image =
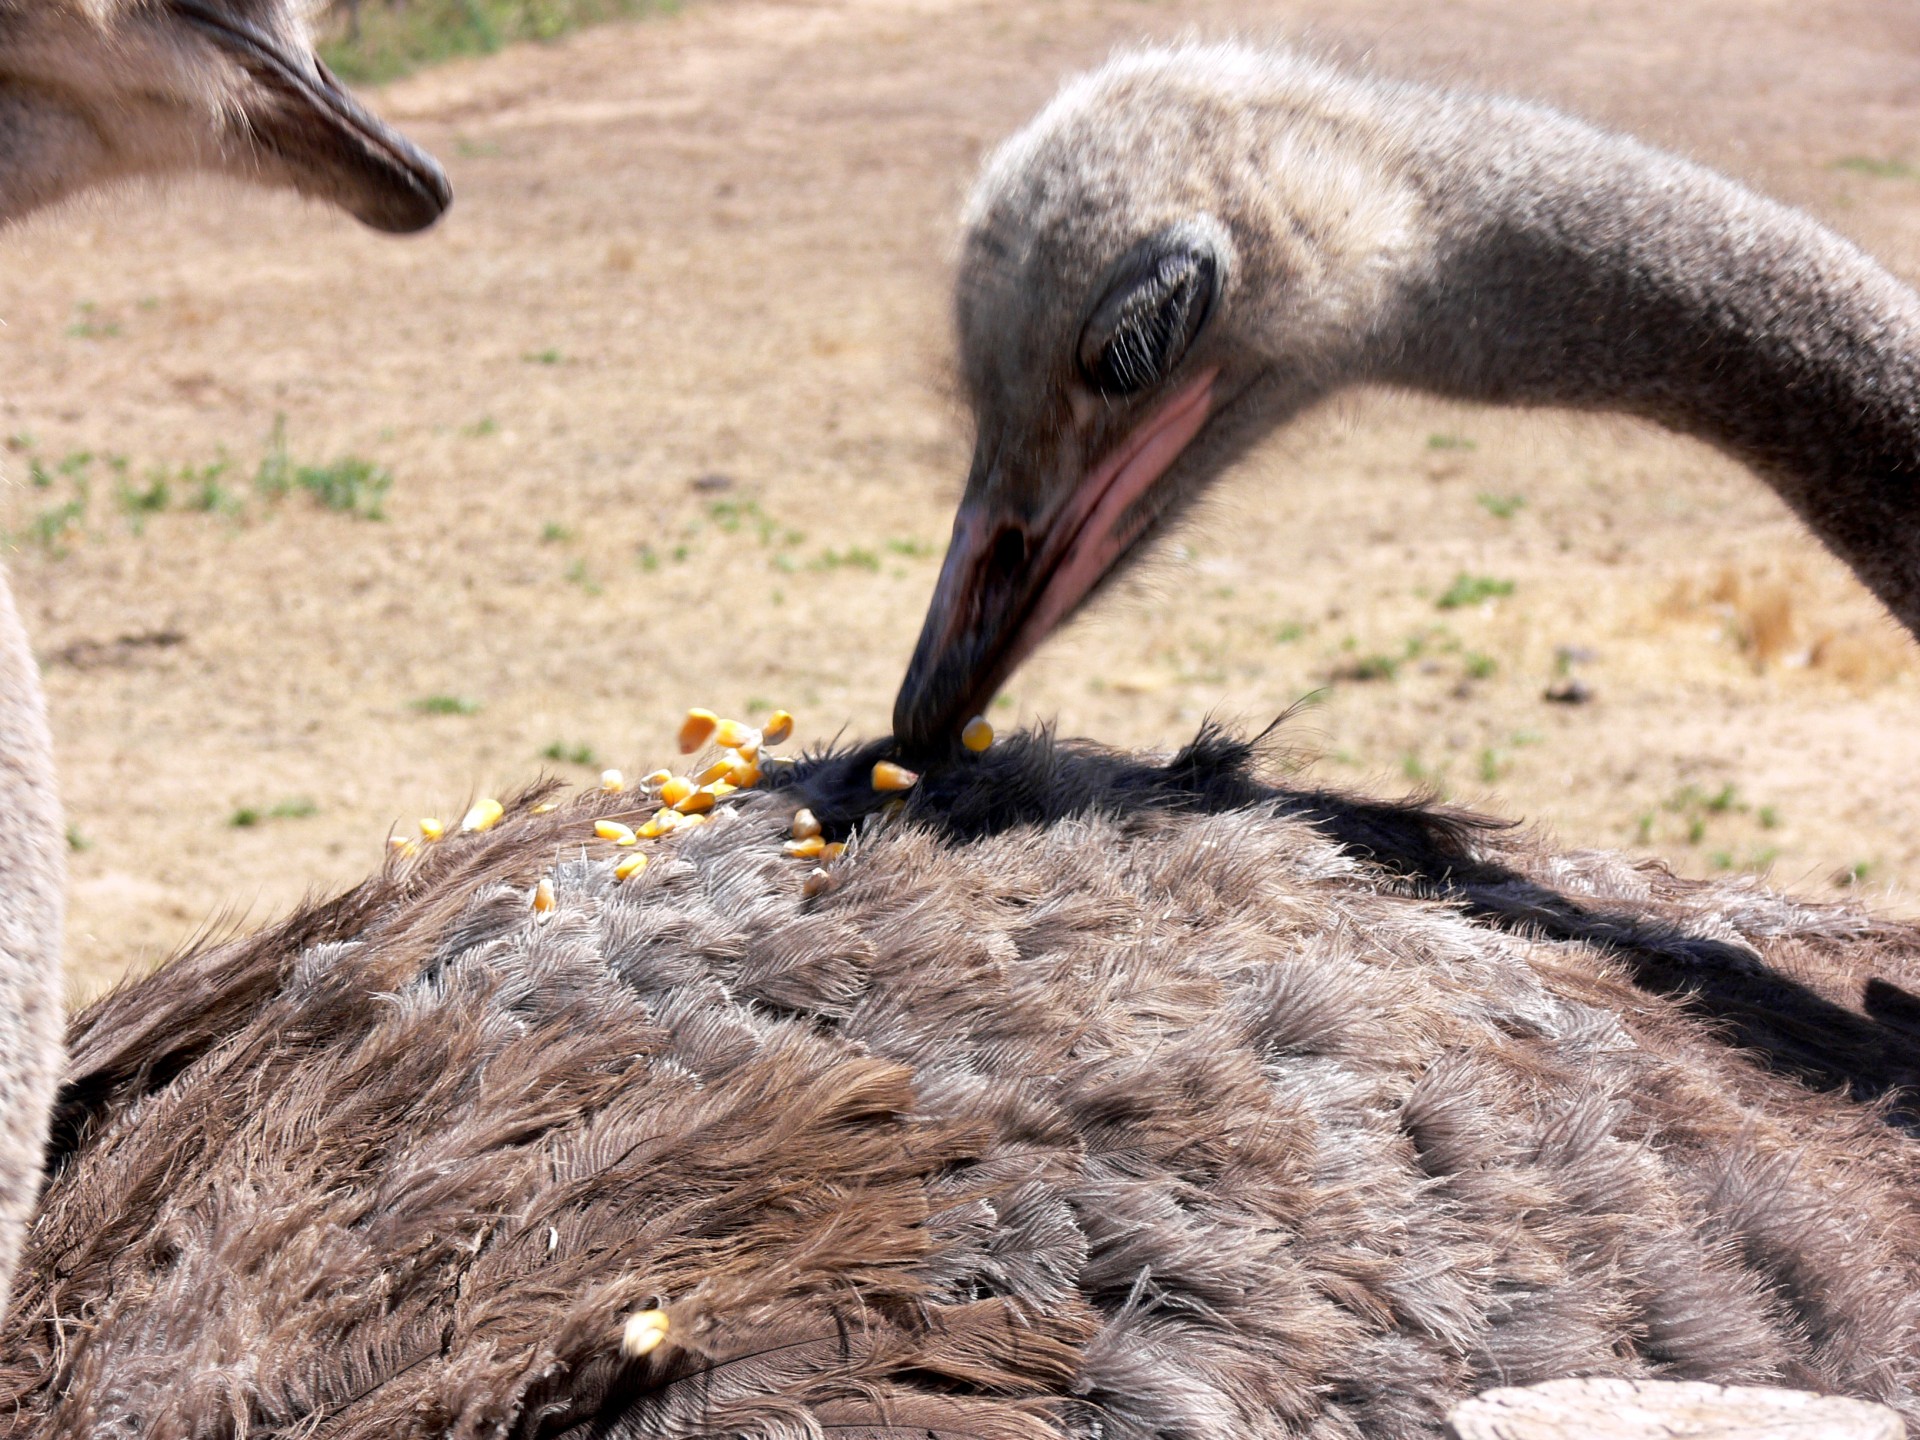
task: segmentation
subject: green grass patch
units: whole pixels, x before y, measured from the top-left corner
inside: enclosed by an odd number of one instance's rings
[[[1437,608],[1444,610],[1470,607],[1490,599],[1508,596],[1514,592],[1514,582],[1487,576],[1477,576],[1462,572],[1454,580],[1448,588],[1436,601]]]
[[[1878,179],[1898,179],[1905,180],[1920,179],[1920,169],[1900,158],[1855,155],[1842,158],[1834,162],[1834,168],[1842,171],[1864,175]]]
[[[470,698],[448,694],[435,694],[415,700],[411,708],[420,713],[431,715],[448,715],[469,716],[479,713],[483,703]]]
[[[318,813],[318,805],[310,799],[302,797],[280,802],[269,807],[243,807],[235,810],[229,818],[229,825],[236,828],[251,828],[271,820],[308,818]]]
[[[518,41],[550,41],[582,26],[618,19],[673,12],[674,0],[408,0],[400,4],[363,0],[356,6],[335,3],[331,37],[321,44],[323,59],[339,76],[355,84],[377,83],[399,77],[421,67],[457,57],[490,54]]]

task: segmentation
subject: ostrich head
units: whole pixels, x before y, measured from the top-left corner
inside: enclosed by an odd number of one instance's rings
[[[956,310],[962,378],[977,424],[975,452],[945,565],[895,712],[895,734],[910,751],[941,747],[1043,640],[1167,526],[1258,433],[1290,417],[1348,375],[1414,234],[1412,193],[1370,152],[1377,121],[1354,85],[1304,62],[1276,78],[1273,60],[1228,48],[1133,56],[1072,86],[989,162],[965,216]]]
[[[127,176],[210,169],[297,191],[341,207],[375,229],[404,233],[430,226],[451,200],[446,177],[434,160],[355,101],[316,57],[298,0],[0,0],[0,148],[0,218],[9,218],[86,188]]]

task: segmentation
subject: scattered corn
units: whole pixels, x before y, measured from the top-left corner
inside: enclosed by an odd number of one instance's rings
[[[824,841],[817,833],[811,836],[797,839],[787,842],[784,847],[785,854],[795,858],[809,859],[819,856],[825,847]]]
[[[759,783],[763,773],[758,761],[743,758],[734,763],[728,776],[728,781],[738,788],[751,788]]]
[[[962,743],[967,749],[976,753],[983,752],[991,746],[995,737],[991,724],[982,716],[974,716],[964,727],[961,735]]]
[[[650,861],[645,853],[637,852],[621,859],[614,867],[613,874],[616,881],[623,881],[644,871]]]
[[[423,838],[429,841],[437,841],[441,839],[446,831],[442,822],[435,818],[426,817],[418,820],[418,827]]]
[[[403,836],[390,836],[388,841],[390,850],[404,858],[410,858],[418,852],[418,846],[413,839]]]
[[[674,806],[694,792],[696,788],[692,781],[683,776],[675,775],[660,787],[659,797],[663,805]]]
[[[828,871],[822,868],[814,867],[803,880],[802,895],[806,898],[813,898],[828,889],[831,883],[831,877]]]
[[[918,774],[894,762],[880,761],[873,766],[871,777],[872,788],[878,791],[902,791],[912,788],[920,778]]]
[[[768,721],[762,732],[763,744],[774,746],[782,744],[791,736],[795,718],[786,710],[775,710],[769,717]]]
[[[633,829],[623,823],[607,819],[596,821],[594,828],[595,834],[600,838],[622,846],[632,846],[637,838]]]
[[[702,787],[702,790],[719,798],[736,791],[740,788],[726,780],[719,780]]]
[[[693,783],[698,787],[703,787],[719,780],[727,778],[734,767],[735,761],[732,757],[724,757],[711,764],[697,776],[693,777]]]
[[[601,790],[611,793],[621,793],[626,789],[623,773],[617,769],[609,769],[602,772],[601,779]]]
[[[657,1308],[630,1314],[624,1324],[621,1345],[622,1354],[630,1358],[640,1358],[652,1352],[666,1339],[670,1328],[668,1315]]]
[[[710,815],[703,813],[693,813],[681,816],[679,828],[692,828],[706,824],[711,820]]]
[[[504,816],[504,808],[500,802],[491,798],[484,798],[473,805],[463,818],[461,829],[463,833],[483,832],[492,828]]]
[[[722,720],[714,733],[714,740],[720,747],[742,751],[757,750],[763,739],[760,731],[732,720]]]
[[[532,901],[532,907],[535,912],[542,915],[550,914],[556,906],[555,890],[551,878],[542,876],[535,889]]]
[[[641,783],[645,786],[652,789],[658,789],[673,778],[673,772],[663,768],[651,772],[642,779]]]
[[[720,722],[714,712],[700,708],[693,708],[688,711],[679,731],[678,738],[679,751],[683,754],[692,754],[706,744],[713,735]]]
[[[822,826],[809,808],[801,808],[794,815],[791,824],[791,837],[796,840],[803,840],[821,835]]]
[[[673,808],[683,815],[694,815],[701,814],[712,808],[715,798],[711,791],[702,789],[691,791],[675,803]]]
[[[821,857],[824,861],[831,862],[837,860],[845,852],[846,846],[845,842],[833,842],[824,846]]]

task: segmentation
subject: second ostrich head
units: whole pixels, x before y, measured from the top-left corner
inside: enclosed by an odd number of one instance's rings
[[[1289,54],[1212,45],[1130,55],[1073,84],[990,160],[966,213],[955,304],[962,376],[978,429],[972,464],[943,571],[895,710],[894,733],[908,752],[940,751],[1028,655],[1175,518],[1253,441],[1341,387],[1371,381],[1486,401],[1621,409],[1700,436],[1747,460],[1913,629],[1920,612],[1920,300],[1843,239],[1707,170],[1532,105],[1352,77]]]
[[[402,233],[429,226],[449,204],[450,190],[438,163],[355,101],[315,56],[299,0],[0,0],[0,146],[0,218],[10,218],[73,193],[126,177],[207,169],[289,188],[339,206],[373,228]]]

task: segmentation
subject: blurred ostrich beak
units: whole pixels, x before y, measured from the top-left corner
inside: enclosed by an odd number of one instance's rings
[[[292,56],[279,41],[258,28],[201,0],[168,0],[171,8],[241,69],[252,83],[252,92],[242,98],[242,120],[249,138],[298,191],[338,204],[371,228],[392,233],[412,233],[432,225],[449,206],[453,194],[444,171],[432,157],[358,103],[315,56]]]

